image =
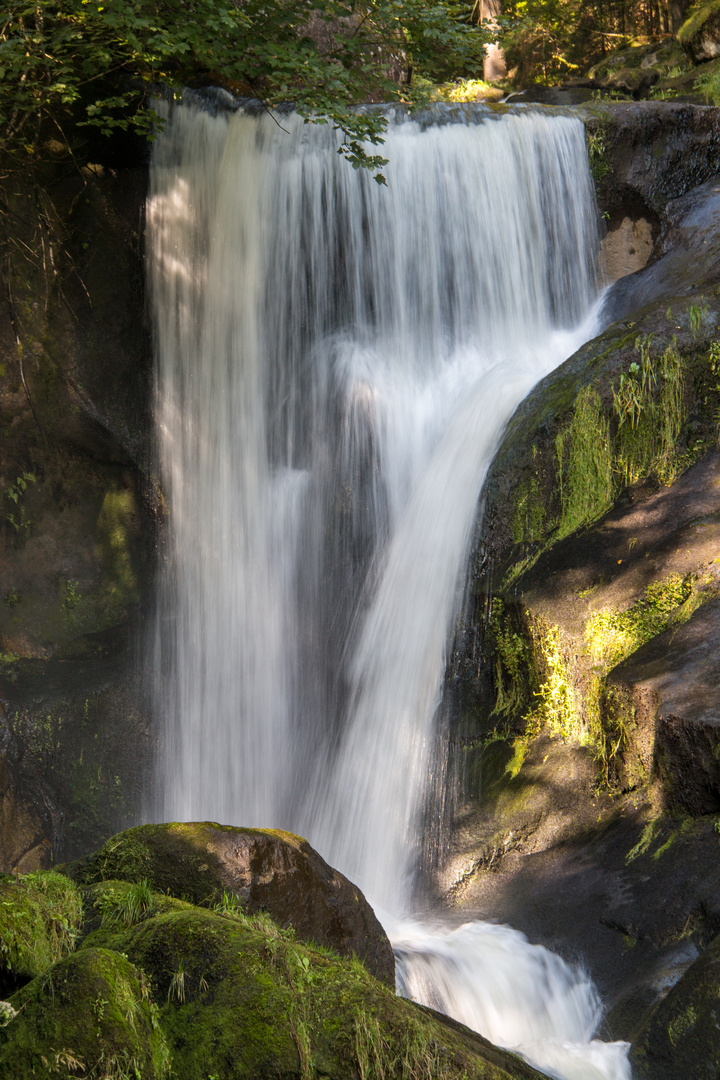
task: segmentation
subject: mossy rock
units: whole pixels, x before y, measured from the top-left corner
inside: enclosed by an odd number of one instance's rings
[[[0,877],[0,995],[6,993],[39,974],[73,950],[82,919],[82,902],[76,885],[61,873],[37,871],[15,879],[9,875]]]
[[[638,1080],[709,1080],[720,1075],[720,937],[716,937],[705,952],[690,967],[652,1013],[634,1039],[631,1054],[633,1074]]]
[[[164,892],[196,904],[215,904],[226,892],[238,897],[247,912],[267,911],[282,927],[292,926],[299,937],[326,946],[345,956],[358,956],[375,976],[394,986],[394,959],[388,938],[360,890],[325,862],[304,839],[285,832],[223,826],[210,822],[139,826],[112,837],[98,852],[71,865],[67,871],[81,884],[87,885],[112,878],[135,882],[147,880],[155,891]]]
[[[695,63],[713,59],[720,56],[720,2],[716,0],[709,2],[701,2],[695,5],[678,33],[676,38]]]
[[[471,1031],[399,997],[368,974],[362,964],[298,942],[291,931],[282,930],[265,915],[247,916],[232,908],[227,916],[183,904],[146,917],[133,927],[107,926],[92,932],[87,939],[89,950],[98,953],[104,945],[123,952],[145,972],[172,1055],[173,1075],[178,1080],[204,1080],[214,1074],[226,1080],[267,1077],[350,1077],[380,1075],[450,1078],[469,1076],[491,1080],[537,1077],[536,1072],[520,1060],[496,1048]]]
[[[166,1041],[158,1022],[157,1009],[149,996],[144,976],[120,953],[88,947],[54,964],[13,995],[8,1002],[15,1015],[5,1008],[6,1025],[0,1029],[0,1074],[18,1080],[42,1080],[66,1076],[133,1078],[140,1076],[145,1080],[161,1080],[169,1075],[170,1059]]]

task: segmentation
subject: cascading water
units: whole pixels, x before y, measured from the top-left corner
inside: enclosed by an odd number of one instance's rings
[[[286,828],[304,835],[379,906],[397,947],[400,990],[448,1012],[561,1077],[629,1077],[623,1046],[589,1042],[598,1020],[598,1000],[587,978],[509,929],[476,924],[451,933],[393,921],[410,911],[422,804],[432,766],[433,725],[482,482],[507,420],[533,384],[589,337],[593,327],[595,216],[581,123],[565,117],[481,114],[426,126],[401,118],[389,125],[385,189],[338,159],[336,133],[289,115],[278,118],[175,108],[154,149],[148,216],[158,362],[157,416],[162,473],[170,510],[168,564],[159,599],[157,704],[166,726],[157,816]]]

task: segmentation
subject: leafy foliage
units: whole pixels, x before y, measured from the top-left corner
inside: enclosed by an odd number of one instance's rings
[[[474,74],[482,64],[484,32],[472,24],[467,8],[453,3],[389,0],[326,0],[315,8],[299,0],[129,0],[10,0],[0,31],[0,155],[10,164],[77,149],[85,127],[97,128],[104,135],[130,130],[149,137],[158,119],[147,103],[158,83],[177,90],[184,85],[221,84],[237,94],[259,98],[271,105],[293,100],[306,118],[331,122],[346,134],[341,152],[355,165],[381,165],[382,159],[367,153],[364,143],[380,143],[384,122],[380,116],[349,111],[357,103],[407,96],[412,67],[429,74]]]

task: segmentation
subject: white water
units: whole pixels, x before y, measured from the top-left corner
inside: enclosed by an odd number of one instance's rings
[[[334,133],[285,116],[282,129],[269,118],[177,109],[154,151],[148,218],[158,357],[157,421],[164,490],[170,510],[167,568],[159,603],[157,702],[166,726],[158,816],[286,828],[304,835],[384,912],[407,916],[419,854],[421,811],[433,770],[444,766],[432,749],[448,639],[456,612],[482,482],[505,425],[528,390],[593,332],[595,224],[582,127],[577,121],[526,114],[425,128],[403,121],[390,127],[386,190],[338,160]],[[598,1002],[585,977],[509,930],[478,925],[452,934],[393,923],[401,984],[413,997],[433,1003],[568,1080],[629,1077],[624,1049],[589,1041],[598,1019]],[[499,981],[489,1011],[484,955]]]

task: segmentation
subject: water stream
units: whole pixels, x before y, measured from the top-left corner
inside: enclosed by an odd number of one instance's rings
[[[478,111],[441,117],[443,124],[394,119],[386,142],[387,188],[339,160],[335,132],[288,115],[277,117],[177,107],[154,147],[148,220],[157,356],[157,429],[164,490],[170,510],[166,563],[158,604],[156,704],[165,726],[156,817],[283,828],[305,835],[326,859],[360,885],[381,914],[396,948],[400,991],[442,1009],[565,1080],[627,1080],[626,1047],[592,1041],[601,1007],[588,977],[508,928],[475,923],[453,931],[410,922],[424,799],[445,761],[434,732],[450,633],[458,608],[482,482],[508,419],[531,387],[594,332],[596,229],[581,123],[522,111],[499,118]]]

